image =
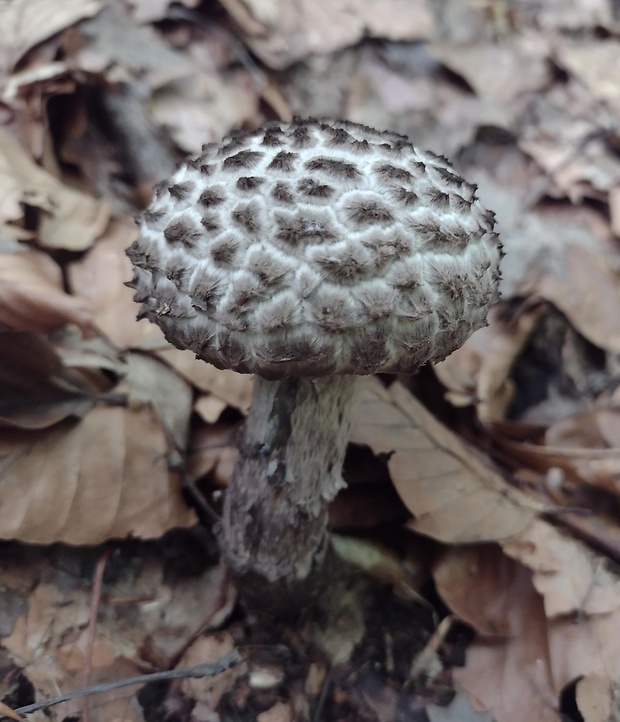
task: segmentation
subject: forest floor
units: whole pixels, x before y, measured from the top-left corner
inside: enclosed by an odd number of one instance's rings
[[[0,0],[0,540],[0,715],[18,721],[20,708],[90,687],[141,675],[189,668],[202,677],[156,678],[22,714],[36,722],[233,722],[242,721],[597,722],[620,719],[620,225],[620,9],[615,0],[302,0],[268,0]],[[369,378],[345,462],[346,486],[329,509],[332,547],[352,569],[319,604],[301,611],[296,623],[246,611],[220,558],[212,529],[236,456],[236,436],[249,406],[252,378],[216,369],[167,344],[157,326],[137,320],[125,250],[137,234],[134,219],[179,161],[233,130],[295,115],[343,118],[407,135],[413,144],[449,157],[496,215],[504,250],[500,301],[492,308],[488,325],[445,361],[408,378]],[[227,665],[217,676],[196,665]]]

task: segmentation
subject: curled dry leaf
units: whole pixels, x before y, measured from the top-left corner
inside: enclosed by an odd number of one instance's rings
[[[613,79],[620,70],[620,42],[612,38],[602,40],[598,38],[589,40],[582,38],[577,42],[558,36],[555,43],[555,61],[589,90],[594,97],[602,101],[610,103],[617,108],[620,103],[620,89]]]
[[[68,323],[76,324],[85,334],[93,333],[91,306],[85,299],[69,295],[63,290],[61,271],[57,264],[43,252],[32,250],[27,250],[10,254],[0,255],[0,324],[13,329],[47,332]]]
[[[175,461],[173,439],[178,442],[183,423],[191,413],[191,392],[176,374],[152,359],[131,364],[126,386],[121,385],[114,390],[129,393],[129,408],[95,408],[80,423],[65,421],[48,430],[27,432],[7,430],[0,434],[0,538],[13,538],[32,543],[96,544],[111,538],[123,538],[131,535],[142,538],[156,538],[171,528],[191,524],[194,518],[183,502],[180,492],[181,480],[169,467],[169,461]],[[141,378],[137,388],[130,386],[146,368],[145,364],[158,364],[158,373],[151,367],[146,378]],[[145,385],[155,397],[153,404],[144,402]]]
[[[514,384],[510,376],[512,368],[545,310],[544,304],[533,303],[526,305],[509,319],[502,315],[502,305],[493,306],[489,314],[489,326],[476,331],[464,344],[446,359],[434,366],[436,374],[448,390],[448,397],[456,406],[476,402],[479,419],[484,422],[503,418],[514,394]]]
[[[524,32],[507,38],[503,43],[432,43],[429,47],[430,54],[453,72],[464,78],[479,97],[501,106],[505,106],[514,101],[522,94],[528,92],[539,92],[550,84],[551,78],[551,71],[548,60],[549,51],[548,42],[541,36]]]
[[[550,301],[566,315],[577,331],[596,346],[616,354],[620,352],[620,273],[616,265],[619,259],[617,255],[612,259],[594,251],[574,244],[569,252],[565,252],[560,263],[538,283],[537,292]]]
[[[93,406],[98,390],[78,371],[65,367],[51,344],[42,336],[29,332],[4,332],[0,337],[2,352],[0,356],[0,427],[5,426],[27,429],[40,429],[48,427],[68,417],[83,417]]]
[[[43,211],[37,234],[39,244],[48,248],[82,251],[90,247],[104,230],[108,222],[110,212],[107,202],[94,199],[65,185],[34,163],[18,142],[5,131],[0,128],[0,196],[3,200],[0,206],[0,229],[8,221],[14,221],[22,216],[20,204],[36,207]]]
[[[444,542],[459,543],[505,539],[523,530],[535,515],[533,503],[510,487],[498,473],[484,463],[479,455],[439,422],[398,382],[385,390],[377,379],[369,379],[352,435],[352,441],[369,446],[375,454],[390,454],[388,465],[392,480],[400,497],[415,518],[409,525],[414,530]]]
[[[102,8],[102,0],[65,0],[61,3],[50,0],[12,0],[0,3],[0,25],[3,34],[2,49],[0,53],[0,70],[11,70],[26,52],[42,41],[83,19],[95,15]]]

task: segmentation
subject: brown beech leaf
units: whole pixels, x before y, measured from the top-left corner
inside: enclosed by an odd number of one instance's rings
[[[0,196],[3,200],[0,206],[0,228],[7,221],[21,217],[20,203],[33,206],[43,211],[37,234],[39,245],[49,248],[81,251],[90,247],[105,229],[109,219],[110,211],[107,202],[97,200],[65,185],[34,162],[14,138],[0,127]]]
[[[80,327],[85,334],[93,334],[92,317],[90,304],[83,299],[69,295],[62,289],[62,278],[60,268],[49,256],[42,252],[34,250],[28,250],[9,254],[0,254],[0,324],[12,329],[47,332],[65,324],[73,323]]]
[[[147,379],[142,378],[135,389],[136,376],[144,372],[146,364],[139,362],[135,370],[131,368],[126,381],[114,390],[129,393],[129,408],[107,407],[95,408],[79,423],[65,421],[47,430],[26,432],[8,429],[0,433],[0,537],[45,544],[61,541],[72,544],[96,544],[111,538],[123,538],[131,535],[142,538],[155,538],[171,528],[191,524],[194,517],[181,498],[179,476],[170,470],[169,463],[175,460],[173,440],[177,441],[183,429],[183,421],[191,412],[191,392],[176,374],[153,359],[146,359],[147,363],[160,365],[158,374],[150,367]],[[146,401],[145,387],[151,387],[153,400]]]
[[[439,422],[401,384],[395,383],[386,391],[377,379],[368,379],[366,390],[352,435],[352,441],[369,446],[375,454],[391,454],[388,464],[392,480],[399,495],[415,519],[409,524],[414,530],[444,542],[459,543],[505,539],[523,530],[535,515],[532,503],[509,486],[498,473],[484,463],[478,454]]]
[[[466,560],[470,573],[461,574],[462,587],[458,589],[453,585],[448,589],[456,592],[459,599],[469,592],[480,608],[494,609],[494,617],[509,633],[503,640],[478,638],[468,647],[465,667],[453,669],[455,681],[462,686],[482,705],[491,712],[496,722],[522,722],[527,719],[542,722],[560,722],[559,697],[565,686],[585,675],[595,674],[609,680],[616,680],[620,674],[620,658],[617,653],[620,636],[620,607],[608,613],[582,617],[564,616],[549,620],[545,613],[543,601],[532,583],[530,570],[503,555],[499,547],[495,547],[496,560],[489,559],[488,545],[476,545],[469,549]],[[452,599],[444,588],[443,598],[448,607],[452,608]]]
[[[533,570],[533,584],[544,600],[545,614],[550,618],[576,613],[588,615],[608,613],[620,608],[620,579],[608,569],[604,559],[579,541],[561,532],[543,520],[535,519],[523,532],[502,544],[505,553]]]
[[[137,231],[134,225],[127,222],[113,221],[109,226],[105,234],[89,252],[79,261],[69,265],[69,278],[72,291],[81,299],[89,304],[93,311],[95,325],[120,349],[144,347],[169,347],[158,327],[145,319],[136,321],[138,306],[133,300],[134,291],[123,285],[132,278],[131,263],[125,254],[125,250],[135,238]]]
[[[483,637],[504,637],[510,634],[504,612],[504,593],[502,589],[502,571],[504,567],[503,558],[494,544],[450,547],[441,554],[433,566],[432,574],[440,597],[448,603],[451,610],[462,620],[468,623]],[[494,600],[492,604],[480,605],[480,597]]]
[[[68,417],[83,417],[93,406],[98,390],[77,370],[66,368],[46,337],[30,332],[5,332],[0,334],[0,427],[5,426],[29,429],[40,429],[48,427]]]

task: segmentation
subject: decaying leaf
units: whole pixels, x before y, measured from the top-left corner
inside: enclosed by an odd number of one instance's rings
[[[370,379],[352,435],[353,442],[367,445],[377,454],[390,454],[388,465],[393,482],[402,500],[415,517],[410,524],[412,529],[444,542],[459,543],[505,539],[523,530],[535,515],[534,506],[512,488],[470,448],[437,420],[409,393],[398,383],[386,390],[376,379]]]
[[[421,596],[415,586],[415,581],[412,574],[406,569],[396,553],[383,544],[369,540],[331,533],[330,538],[330,544],[338,556],[347,563],[359,568],[379,583],[393,587],[396,594],[405,600],[420,603],[429,607],[428,602]]]
[[[89,648],[89,621],[92,587],[84,582],[84,566],[75,564],[76,550],[59,545],[51,564],[44,549],[11,555],[3,555],[0,582],[10,588],[28,588],[27,600],[11,633],[2,639],[4,654],[14,661],[35,689],[37,700],[56,696],[60,688],[67,691],[82,689],[84,666],[90,667],[92,683],[117,680],[143,673],[145,669],[170,668],[175,656],[204,624],[208,630],[222,623],[230,613],[235,596],[222,564],[188,574],[176,569],[173,575],[165,574],[166,561],[154,545],[135,545],[127,558],[131,560],[131,573],[106,576],[91,652]],[[129,722],[145,722],[134,686],[90,698],[90,717],[93,722],[109,722],[114,719]],[[81,714],[84,700],[74,699],[54,709],[61,718]],[[101,554],[99,550],[81,551],[86,565]]]
[[[0,255],[0,324],[12,329],[48,332],[62,325],[70,323],[77,324],[87,335],[93,332],[91,307],[87,300],[67,294],[62,287],[62,278],[60,268],[51,258],[42,252],[34,250],[26,250],[14,253]]]

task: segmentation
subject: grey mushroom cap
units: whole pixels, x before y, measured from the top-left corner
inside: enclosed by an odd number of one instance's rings
[[[270,122],[251,132],[234,131],[219,144],[204,146],[202,154],[183,163],[170,180],[157,186],[152,203],[139,220],[140,235],[127,251],[134,267],[135,300],[142,304],[140,315],[160,325],[169,341],[220,368],[276,379],[291,376],[319,377],[330,374],[414,373],[425,362],[443,360],[483,324],[497,294],[501,248],[491,212],[484,209],[475,195],[476,187],[463,180],[443,157],[414,148],[405,137],[345,121],[295,119],[291,122]]]

